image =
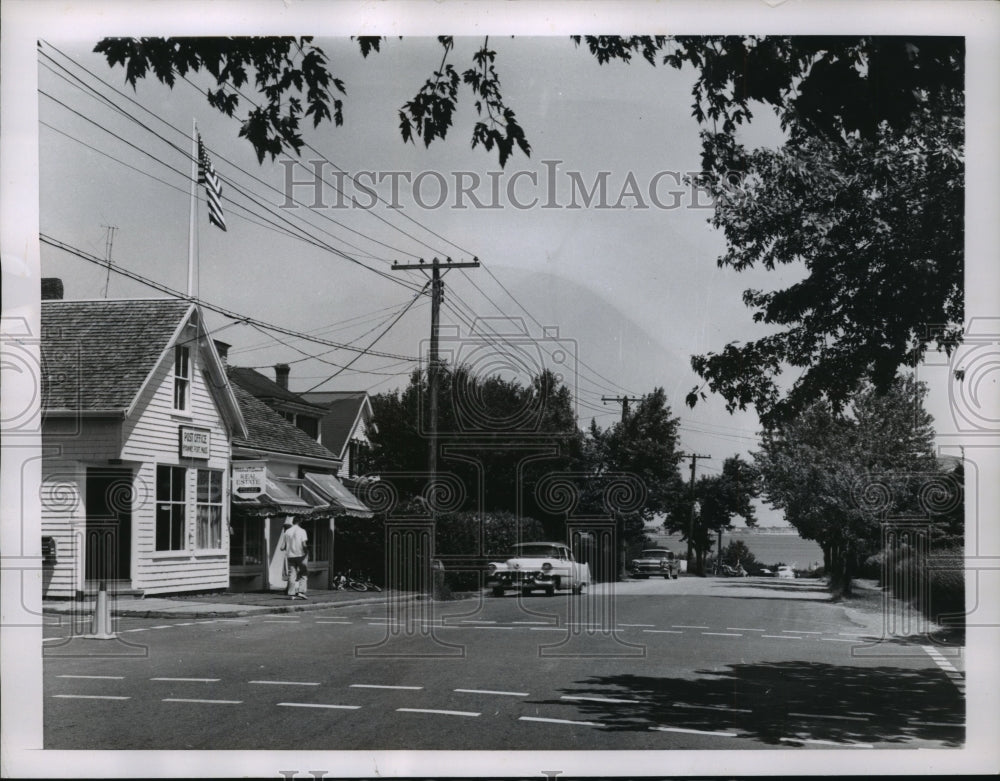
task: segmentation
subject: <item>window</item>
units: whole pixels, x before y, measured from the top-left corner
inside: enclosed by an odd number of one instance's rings
[[[235,566],[241,566],[260,565],[263,560],[263,522],[260,518],[244,517],[237,517],[232,519],[229,543],[230,555],[230,565]]]
[[[197,539],[196,547],[200,549],[220,549],[222,545],[222,472],[217,470],[198,469],[197,474]]]
[[[181,550],[185,548],[184,535],[186,511],[186,496],[185,485],[187,472],[185,468],[159,465],[156,474],[156,551]]]
[[[174,409],[180,411],[188,411],[190,404],[190,388],[191,376],[190,351],[187,346],[177,345],[175,349],[174,374]]]

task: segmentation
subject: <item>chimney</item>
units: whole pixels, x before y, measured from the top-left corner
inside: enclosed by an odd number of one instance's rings
[[[214,345],[223,365],[228,367],[228,352],[231,346],[230,344],[217,339],[213,341]]]
[[[274,366],[276,383],[281,387],[286,390],[288,389],[288,382],[290,371],[290,365],[281,363]]]
[[[62,300],[64,296],[64,290],[63,281],[59,278],[41,278],[41,300]]]

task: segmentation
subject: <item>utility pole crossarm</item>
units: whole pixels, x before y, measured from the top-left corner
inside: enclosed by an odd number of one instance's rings
[[[642,397],[631,397],[626,395],[613,397],[602,396],[601,399],[604,404],[609,402],[620,403],[622,406],[622,424],[626,422],[628,415],[628,406],[630,402],[642,402]]]

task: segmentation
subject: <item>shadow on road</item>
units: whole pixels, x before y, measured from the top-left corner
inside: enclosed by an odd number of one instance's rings
[[[939,671],[906,669],[892,666],[849,667],[813,662],[787,662],[731,665],[724,671],[698,671],[699,679],[663,678],[625,674],[591,677],[561,691],[569,697],[593,697],[636,701],[632,704],[572,700],[579,713],[613,731],[645,731],[654,725],[713,731],[732,729],[747,737],[775,745],[792,745],[780,739],[814,739],[845,743],[905,744],[912,740],[939,741],[950,748],[964,744],[965,709],[963,696]],[[567,699],[544,701],[548,704],[567,706]]]

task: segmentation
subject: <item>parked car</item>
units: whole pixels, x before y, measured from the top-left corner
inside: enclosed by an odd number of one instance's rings
[[[677,579],[680,571],[680,564],[674,553],[668,549],[656,548],[642,550],[638,558],[632,560],[630,570],[632,577],[641,578],[647,578],[653,575]]]
[[[783,565],[778,567],[775,573],[775,576],[780,579],[796,579],[796,574],[792,567],[785,565]]]
[[[533,590],[543,590],[547,596],[552,596],[557,589],[570,588],[574,594],[581,594],[592,580],[588,564],[576,561],[570,548],[566,544],[549,542],[531,542],[514,545],[511,555],[503,562],[493,562],[488,565],[486,581],[494,596],[503,596],[507,589],[519,589],[525,596]]]

